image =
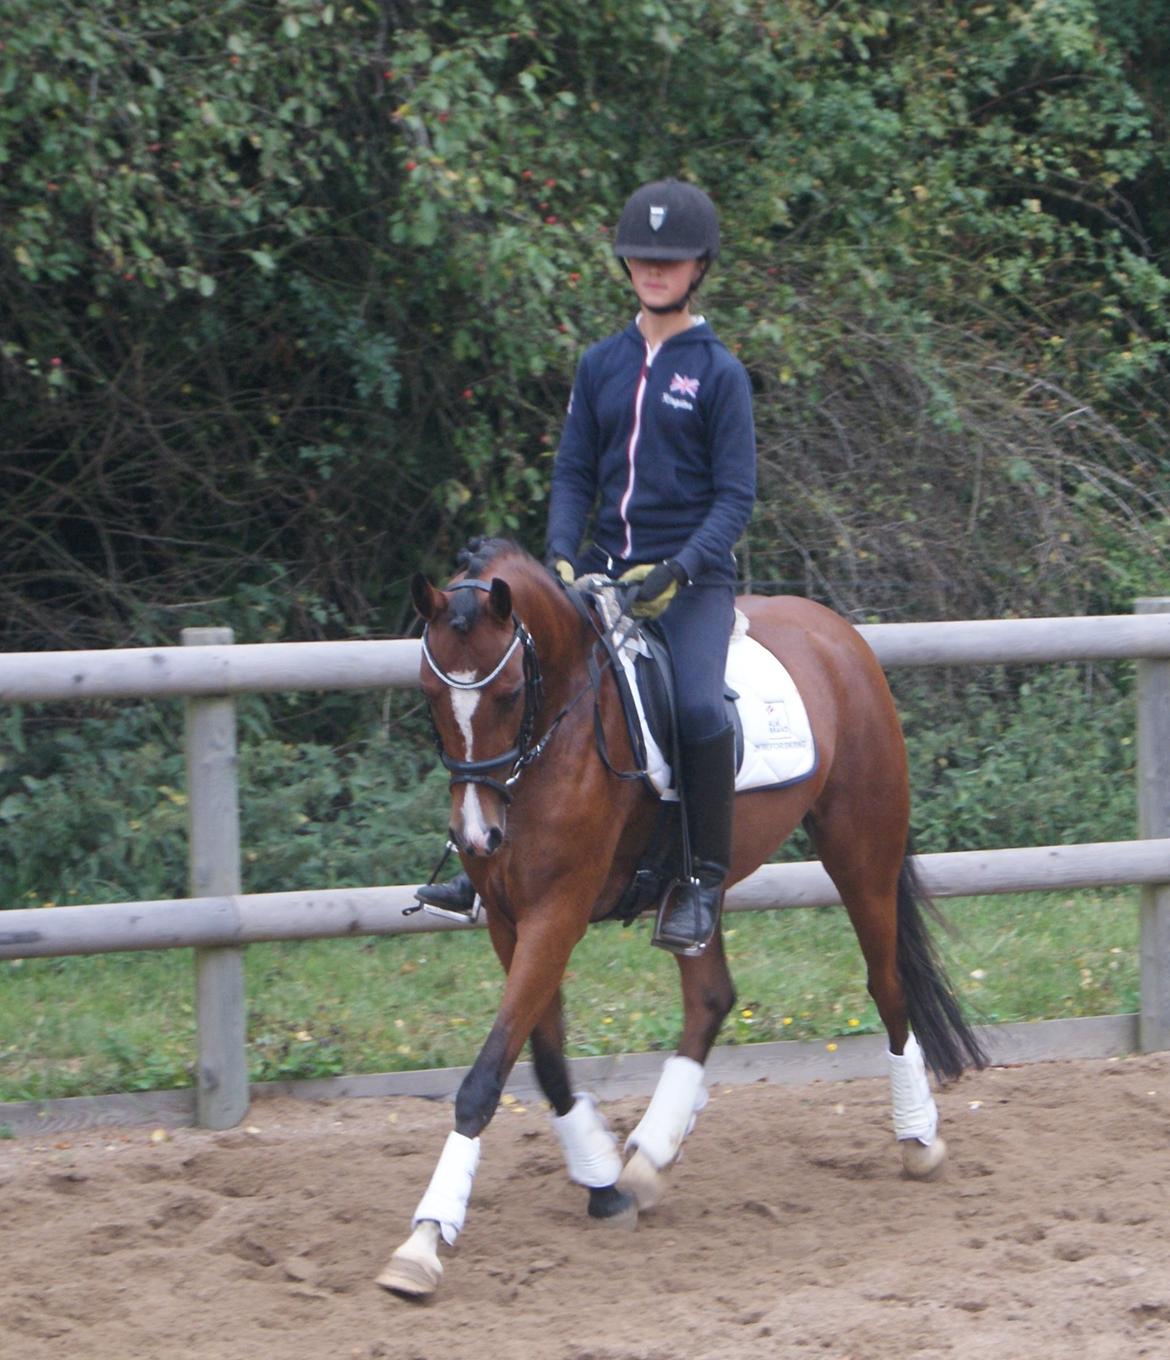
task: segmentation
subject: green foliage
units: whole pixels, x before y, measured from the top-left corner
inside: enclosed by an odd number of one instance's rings
[[[1093,668],[1065,666],[1014,672],[999,668],[966,673],[943,690],[905,672],[894,676],[894,688],[900,699],[911,767],[912,815],[918,849],[922,852],[1128,840],[1136,836],[1134,706],[1130,676]]]
[[[1129,611],[1134,595],[1170,593],[1169,344],[1163,5],[997,0],[960,8],[911,0],[643,1],[503,0],[387,6],[283,0],[279,6],[10,0],[0,63],[0,142],[7,210],[0,221],[0,612],[9,649],[174,641],[181,624],[229,623],[242,641],[403,632],[413,624],[405,582],[418,565],[440,575],[471,532],[504,530],[539,548],[551,460],[577,355],[631,309],[606,231],[634,184],[668,172],[708,185],[721,208],[726,244],[702,306],[751,371],[756,394],[762,498],[741,555],[750,585],[802,591],[861,619]],[[933,846],[1096,838],[1128,818],[1126,700],[1097,683],[1001,678],[961,689],[933,683],[908,703],[920,827]],[[243,709],[246,882],[251,889],[422,877],[443,825],[446,801],[417,733],[382,728],[364,700],[294,696]],[[0,781],[0,884],[7,902],[178,894],[185,879],[180,761],[168,723],[114,707],[79,723],[9,715]],[[1113,737],[1090,773],[1082,746],[1051,735],[1062,711]]]
[[[914,672],[893,673],[911,762],[912,817],[921,851],[937,851],[1130,839],[1135,833],[1134,709],[1128,667],[1000,669],[954,674],[943,686]],[[13,710],[0,758],[0,906],[183,897],[187,879],[187,819],[179,725],[172,707],[141,705],[72,723],[52,723],[34,711]],[[328,728],[334,721],[325,705],[279,713],[255,700],[243,706],[240,719],[240,802],[244,889],[250,892],[423,881],[429,876],[444,841],[449,806],[446,773],[436,764],[412,694],[396,695],[363,739],[338,747],[309,739],[288,739],[294,729]],[[810,852],[802,834],[783,850],[784,858],[804,858]]]
[[[824,5],[817,0],[649,0],[638,6],[523,0],[385,7],[289,0],[276,7],[152,0],[138,5],[12,0],[0,67],[0,145],[9,208],[0,224],[0,547],[10,568],[0,589],[10,647],[172,640],[180,623],[263,621],[260,637],[301,637],[405,630],[411,620],[404,580],[417,564],[441,573],[470,532],[505,530],[539,547],[548,474],[573,367],[584,344],[620,323],[631,307],[605,231],[638,180],[673,171],[708,184],[722,209],[727,247],[704,300],[718,329],[750,366],[757,389],[762,501],[744,556],[753,582],[802,589],[851,612],[922,617],[1130,607],[1120,583],[1099,570],[1103,542],[1147,563],[1147,594],[1166,588],[1167,224],[1160,198],[1166,109],[1150,57],[1162,33],[1142,6],[1098,7],[1086,0],[988,0],[961,13],[920,0]]]
[[[143,705],[64,725],[18,709],[9,714],[7,738],[0,751],[0,907],[183,897],[187,891],[187,813],[180,722],[174,707]],[[423,881],[430,873],[445,836],[448,802],[445,773],[435,769],[417,724],[407,715],[341,750],[314,741],[286,741],[268,731],[265,711],[253,706],[242,714],[239,776],[244,889],[249,892]]]

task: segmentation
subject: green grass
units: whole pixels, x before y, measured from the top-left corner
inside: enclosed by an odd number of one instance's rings
[[[246,953],[251,1074],[254,1081],[464,1064],[472,1060],[497,1009],[501,975],[484,932],[255,945]],[[0,1101],[190,1086],[195,1040],[193,955],[184,950],[0,964]],[[975,1019],[991,1022],[1117,1013],[1138,1009],[1138,892],[1134,890],[964,899],[944,905],[956,937],[935,933],[953,981]],[[880,1028],[865,988],[861,955],[840,908],[733,914],[727,919],[728,949],[740,999],[720,1038],[724,1042],[844,1036]],[[579,1056],[673,1047],[681,1016],[676,969],[671,957],[650,947],[648,921],[628,929],[607,925],[590,931],[573,956],[566,982],[569,1052]]]

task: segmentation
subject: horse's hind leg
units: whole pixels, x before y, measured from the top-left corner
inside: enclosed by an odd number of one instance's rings
[[[705,1062],[723,1021],[734,1005],[735,993],[727,965],[720,929],[702,954],[695,956],[677,956],[683,993],[684,1023],[677,1052],[667,1059],[647,1111],[627,1140],[626,1149],[631,1152],[617,1185],[634,1196],[641,1211],[656,1206],[665,1192],[665,1173],[679,1155],[683,1143],[708,1099],[703,1081]]]
[[[530,1039],[536,1077],[552,1109],[551,1125],[561,1147],[570,1179],[589,1191],[588,1215],[613,1226],[635,1227],[638,1207],[633,1197],[615,1186],[622,1166],[616,1138],[589,1093],[572,1091],[569,1071],[564,1056],[563,996],[559,993],[535,1027]]]
[[[940,1175],[945,1165],[946,1145],[937,1132],[938,1113],[926,1073],[922,1049],[910,1029],[908,1005],[899,958],[899,916],[904,866],[905,833],[896,829],[880,838],[858,833],[859,818],[841,830],[832,816],[808,819],[808,825],[825,868],[841,895],[858,940],[867,967],[867,987],[888,1035],[887,1065],[890,1077],[894,1130],[901,1149],[904,1172],[913,1179],[930,1179]]]

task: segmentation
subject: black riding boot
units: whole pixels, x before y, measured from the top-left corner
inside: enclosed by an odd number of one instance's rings
[[[691,848],[694,881],[680,885],[671,905],[659,912],[652,943],[677,954],[692,955],[701,953],[715,933],[722,901],[724,883],[730,868],[735,769],[735,734],[730,725],[710,738],[681,746],[681,780]]]
[[[433,883],[419,887],[415,894],[416,899],[421,903],[470,916],[475,906],[476,891],[470,879],[465,872],[461,871],[446,883]]]

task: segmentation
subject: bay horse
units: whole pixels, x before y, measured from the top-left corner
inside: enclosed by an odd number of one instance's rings
[[[483,902],[491,941],[506,974],[498,1015],[456,1096],[453,1128],[404,1240],[377,1282],[405,1297],[430,1295],[440,1281],[439,1241],[451,1245],[462,1228],[480,1152],[480,1135],[496,1111],[507,1078],[527,1041],[571,1179],[587,1189],[591,1217],[628,1224],[660,1200],[668,1170],[706,1100],[702,1068],[735,996],[720,933],[698,956],[678,956],[683,1005],[683,1029],[642,1120],[626,1142],[627,1161],[590,1097],[572,1092],[565,1056],[561,984],[571,952],[590,924],[610,914],[638,869],[656,821],[658,801],[642,780],[621,777],[634,760],[615,677],[596,662],[599,627],[546,568],[512,542],[473,539],[460,572],[443,590],[416,573],[411,597],[425,624],[420,676],[444,764],[451,774],[451,838]],[[987,1061],[937,960],[924,920],[925,899],[909,849],[909,780],[900,724],[883,671],[861,635],[839,615],[804,598],[747,596],[737,600],[753,637],[784,662],[807,707],[818,754],[816,769],[801,783],[736,796],[730,885],[762,865],[802,821],[850,916],[867,968],[867,984],[887,1033],[894,1129],[907,1175],[924,1180],[939,1174],[946,1156],[925,1065],[944,1081]]]

